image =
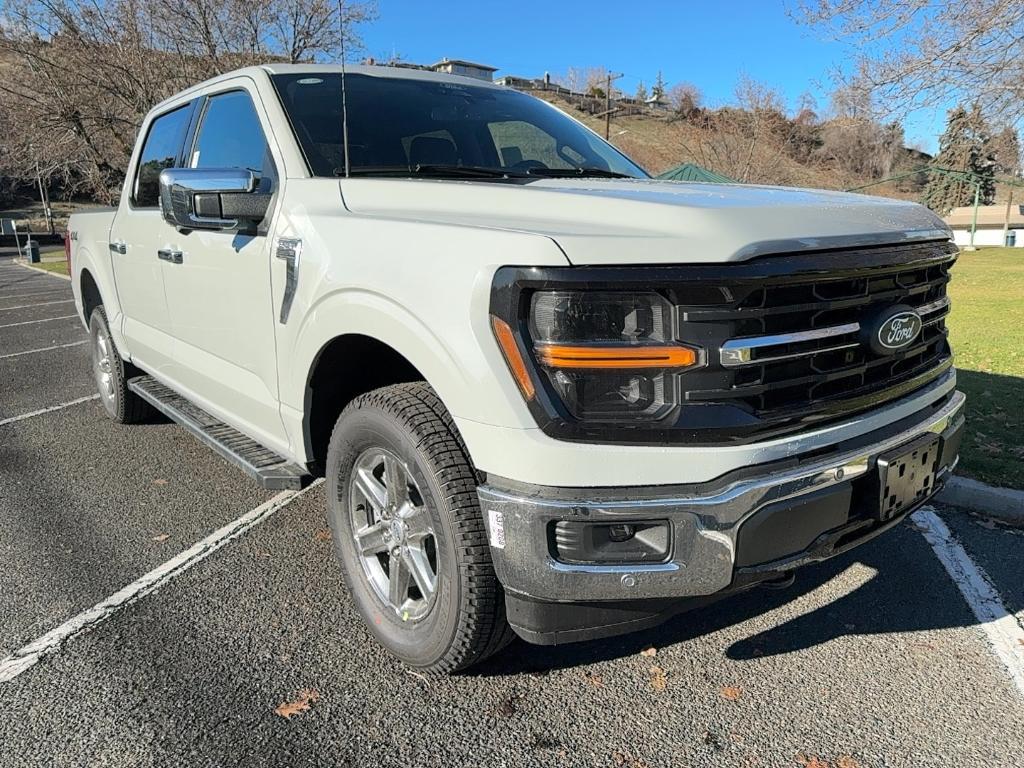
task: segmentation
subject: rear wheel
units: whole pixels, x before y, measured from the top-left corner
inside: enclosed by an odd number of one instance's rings
[[[379,643],[411,666],[448,673],[470,666],[504,646],[512,637],[504,612],[504,593],[494,573],[476,491],[476,476],[449,414],[428,384],[420,382],[386,387],[360,396],[343,411],[334,429],[328,451],[328,509],[335,543],[354,602]]]
[[[149,405],[127,387],[127,375],[134,369],[121,358],[114,345],[105,311],[102,305],[95,308],[90,317],[89,327],[93,375],[99,392],[101,402],[108,415],[114,420],[121,423],[136,423],[144,420],[149,412]]]

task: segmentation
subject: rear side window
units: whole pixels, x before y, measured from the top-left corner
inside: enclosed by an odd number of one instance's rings
[[[159,174],[165,169],[174,167],[186,136],[191,114],[190,105],[185,105],[155,119],[151,124],[140,157],[133,199],[134,205],[138,207],[157,207],[159,196]]]
[[[268,145],[251,98],[246,91],[233,91],[210,97],[208,102],[196,140],[190,164],[192,168],[224,168],[249,169],[262,178],[267,163]]]

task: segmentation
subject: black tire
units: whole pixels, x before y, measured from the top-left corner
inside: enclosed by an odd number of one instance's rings
[[[465,669],[504,647],[514,637],[505,617],[504,591],[495,575],[476,489],[478,480],[452,418],[432,389],[423,381],[378,388],[353,400],[338,418],[330,440],[327,459],[328,511],[334,542],[351,595],[368,628],[385,648],[409,665],[432,672],[449,673]],[[350,502],[357,460],[380,449],[398,458],[415,485],[406,486],[421,496],[420,510],[426,509],[432,522],[436,565],[436,588],[426,614],[411,622],[373,588],[363,556],[357,553],[354,516]]]
[[[139,372],[122,359],[114,344],[104,307],[100,305],[92,311],[89,324],[92,367],[102,405],[110,418],[119,423],[138,423],[146,420],[152,412],[148,404],[126,386],[127,378]],[[105,351],[107,365],[101,369],[100,360]],[[109,374],[109,379],[104,379],[104,374]]]

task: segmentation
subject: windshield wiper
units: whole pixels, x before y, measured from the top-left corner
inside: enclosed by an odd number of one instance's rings
[[[527,173],[534,176],[557,178],[595,177],[600,178],[636,178],[626,174],[620,173],[604,169],[592,167],[570,168],[566,169],[560,168],[548,168],[536,167],[528,169]]]
[[[509,169],[478,166],[471,166],[440,164],[418,164],[414,166],[395,165],[391,166],[358,166],[350,169],[350,176],[422,176],[446,178],[525,178],[527,174]],[[344,169],[335,169],[335,176],[345,176]]]

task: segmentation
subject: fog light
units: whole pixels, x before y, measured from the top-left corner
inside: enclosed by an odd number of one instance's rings
[[[612,525],[608,527],[608,539],[612,542],[619,543],[624,542],[634,537],[635,533],[635,527],[628,524],[622,524],[620,525]]]
[[[553,523],[550,529],[552,555],[561,562],[578,564],[597,563],[648,563],[665,561],[669,556],[670,528],[668,521],[652,521],[598,524],[573,520]]]

